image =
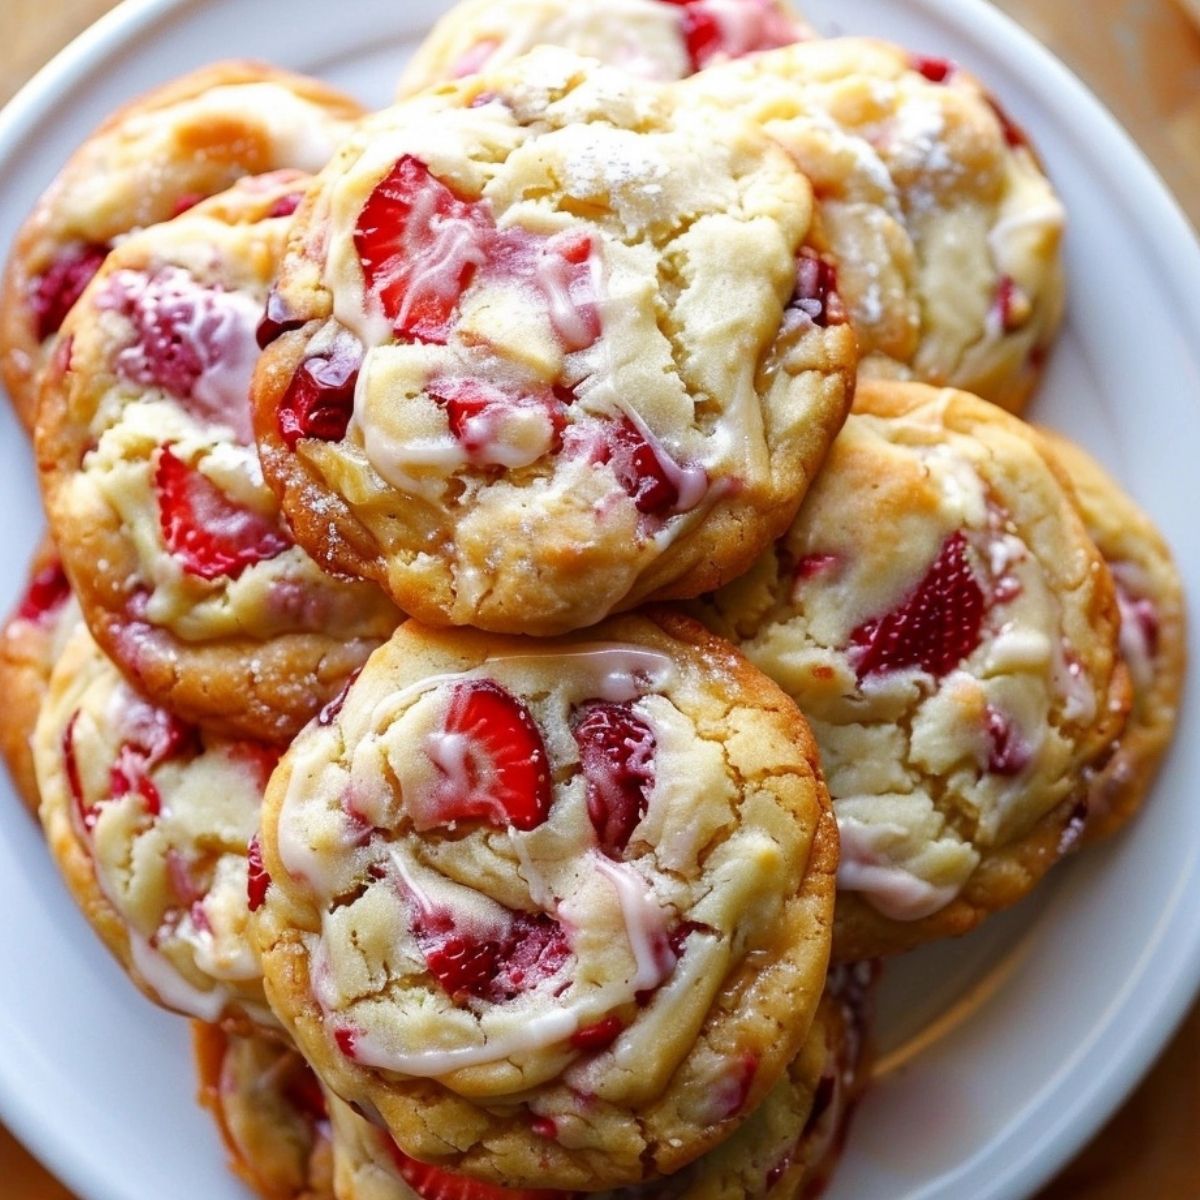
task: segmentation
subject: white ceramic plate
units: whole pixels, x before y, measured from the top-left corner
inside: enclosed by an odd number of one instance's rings
[[[1127,837],[1066,867],[1032,899],[967,940],[923,951],[889,967],[880,1024],[883,1051],[877,1086],[862,1108],[830,1200],[998,1200],[1028,1196],[1072,1154],[1126,1094],[1163,1044],[1200,983],[1200,803],[1200,738],[1181,737],[1148,810]],[[1098,103],[1050,55],[980,0],[807,0],[806,11],[828,32],[870,32],[960,60],[993,85],[1038,141],[1070,208],[1071,318],[1034,415],[1073,434],[1112,465],[1170,536],[1195,596],[1200,595],[1197,458],[1200,453],[1200,253],[1187,225],[1149,166]],[[34,829],[7,796],[0,832],[0,1116],[85,1200],[235,1200],[246,1193],[225,1173],[215,1131],[193,1102],[194,1083],[184,1023],[152,1008],[135,993],[75,913]],[[48,66],[0,116],[0,246],[6,246],[21,219],[73,146],[118,102],[189,68],[228,55],[255,56],[326,77],[374,105],[387,103],[399,65],[446,0],[128,0]],[[0,561],[8,565],[0,590],[4,606],[14,595],[41,524],[28,448],[8,411],[0,411]],[[1197,670],[1182,726],[1194,725]]]

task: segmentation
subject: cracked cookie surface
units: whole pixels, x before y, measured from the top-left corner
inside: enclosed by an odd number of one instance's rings
[[[565,0],[469,0],[454,7],[435,26],[406,68],[398,87],[401,98],[438,83],[501,66],[540,45],[560,47],[616,67],[638,77],[658,81],[677,80],[718,62],[791,43],[812,33],[783,0],[594,0],[584,5]]]
[[[355,101],[317,81],[249,61],[227,61],[197,70],[135,100],[112,115],[81,145],[38,202],[17,235],[8,263],[0,319],[0,373],[23,424],[32,431],[36,414],[38,377],[56,342],[60,325],[116,240],[132,230],[167,220],[205,197],[225,190],[241,177],[286,168],[315,171],[323,167],[363,111]]]
[[[1020,411],[1033,389],[1061,320],[1065,284],[1060,254],[1065,211],[1025,135],[972,76],[949,61],[919,57],[888,43],[859,37],[806,42],[714,68],[681,85],[690,98],[749,114],[790,153],[812,181],[818,199],[816,225],[819,241],[839,261],[839,286],[858,337],[864,375],[907,378],[968,390],[1013,411]]]
[[[328,1086],[385,1124],[406,1153],[458,1173],[513,1187],[601,1188],[636,1183],[679,1168],[725,1138],[770,1091],[802,1044],[823,986],[836,861],[831,814],[803,720],[787,697],[722,641],[685,617],[654,611],[611,620],[587,634],[548,642],[405,625],[371,660],[344,700],[300,736],[272,779],[263,815],[263,862],[271,881],[254,923],[272,1005]]]
[[[229,1035],[218,1026],[192,1022],[193,1042],[200,1088],[199,1101],[213,1115],[226,1148],[231,1169],[265,1200],[334,1200],[332,1139],[328,1108],[323,1089],[303,1057],[283,1041],[258,1035]]]
[[[29,812],[37,815],[39,799],[31,740],[53,667],[80,615],[57,551],[48,537],[33,554],[26,590],[0,633],[0,687],[5,703],[0,725],[0,749],[18,795]]]
[[[1119,648],[1132,684],[1132,708],[1111,758],[1092,774],[1085,807],[1079,814],[1081,837],[1086,842],[1112,835],[1134,816],[1144,801],[1174,734],[1187,662],[1185,601],[1182,582],[1170,549],[1151,519],[1109,474],[1082,449],[1059,434],[1040,429],[1053,454],[1070,476],[1083,520],[1114,577],[1121,620]]]
[[[429,623],[544,635],[581,627],[646,599],[695,595],[739,573],[785,527],[841,422],[852,395],[855,349],[828,266],[806,242],[812,198],[806,179],[748,122],[677,107],[670,91],[560,50],[543,48],[502,69],[434,89],[370,120],[319,178],[297,217],[271,310],[276,337],[255,377],[255,422],[263,463],[302,544],[329,567],[377,580],[408,613]]]
[[[295,543],[261,471],[250,427],[249,382],[257,357],[256,330],[303,179],[286,171],[249,180],[174,220],[131,235],[112,253],[62,328],[63,341],[45,373],[37,443],[42,488],[64,564],[94,636],[138,688],[185,718],[229,734],[281,741],[301,727],[394,628],[400,616],[371,583],[331,578]]]
[[[1020,899],[1070,845],[1072,814],[1089,768],[1103,760],[1123,725],[1129,701],[1129,678],[1117,652],[1118,614],[1113,580],[1077,513],[1068,478],[1044,458],[1038,436],[997,408],[964,393],[883,381],[864,384],[849,421],[792,529],[748,575],[696,607],[797,701],[818,742],[842,837],[834,956],[853,960],[901,950],[932,938],[965,932],[991,911]]]
[[[263,743],[222,739],[189,726],[137,695],[100,651],[80,621],[55,666],[34,735],[34,753],[41,804],[40,815],[52,854],[84,916],[141,990],[163,1007],[208,1021],[277,1029],[263,996],[261,976],[248,932],[253,872],[248,854],[259,819],[263,789],[280,751]]]

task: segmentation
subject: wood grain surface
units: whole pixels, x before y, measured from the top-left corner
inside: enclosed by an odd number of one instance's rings
[[[1175,0],[997,0],[998,5],[1019,20],[1088,82],[1132,134],[1177,195],[1194,224],[1200,227],[1200,33]],[[1038,1200],[1198,1200],[1200,1196],[1200,1007],[1196,1008],[1133,1098]],[[6,100],[59,48],[113,6],[112,0],[0,0],[0,101]],[[71,1194],[42,1169],[0,1125],[0,1194],[24,1200],[71,1200]]]

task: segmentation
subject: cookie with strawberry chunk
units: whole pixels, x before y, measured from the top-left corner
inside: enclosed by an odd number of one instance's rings
[[[1083,840],[1088,843],[1116,832],[1139,811],[1173,737],[1187,664],[1185,600],[1180,576],[1169,546],[1148,515],[1092,457],[1064,436],[1042,429],[1052,453],[1071,478],[1083,520],[1113,576],[1121,619],[1119,647],[1132,683],[1132,705],[1128,722],[1110,759],[1092,774],[1089,790],[1076,815]]]
[[[832,1173],[850,1114],[866,1081],[867,1047],[875,971],[865,965],[835,969],[803,1048],[768,1097],[728,1140],[673,1176],[615,1191],[585,1193],[546,1189],[512,1189],[485,1183],[418,1161],[405,1154],[381,1127],[371,1124],[334,1096],[330,1100],[338,1200],[549,1200],[726,1200],[799,1200],[816,1196]]]
[[[62,341],[45,375],[37,442],[41,479],[52,529],[92,633],[138,689],[186,719],[235,736],[285,740],[310,718],[395,626],[399,616],[371,583],[332,578],[296,544],[263,477],[250,428],[249,380],[259,353],[255,335],[302,180],[287,172],[248,182],[174,220],[131,235],[111,255],[62,328]]]
[[[221,738],[188,724],[137,694],[98,648],[82,622],[76,626],[51,675],[33,739],[41,819],[53,857],[84,916],[144,994],[158,1005],[210,1022],[227,1021],[236,1027],[278,1028],[264,1000],[260,970],[246,932],[251,908],[262,885],[254,839],[264,789],[281,749],[265,743]]]
[[[52,352],[62,323],[115,242],[132,230],[168,220],[204,198],[225,190],[241,177],[288,167],[311,172],[323,167],[363,111],[355,101],[317,81],[252,61],[226,61],[192,72],[135,100],[113,114],[81,145],[47,189],[19,231],[9,257],[0,306],[0,373],[21,421],[31,432],[35,422],[39,373]]]
[[[1061,321],[1065,289],[1061,253],[1065,211],[1026,136],[973,77],[951,62],[915,56],[901,47],[865,38],[839,38],[798,44],[705,71],[682,86],[690,100],[746,113],[790,152],[815,185],[820,243],[839,261],[839,286],[861,347],[863,373],[958,387],[1019,412],[1034,388]]]
[[[334,1200],[332,1139],[328,1109],[323,1089],[301,1054],[281,1040],[255,1035],[231,1035],[220,1027],[196,1021],[192,1023],[194,1053],[199,1077],[199,1102],[213,1114],[228,1154],[231,1169],[265,1200]]]
[[[678,107],[671,91],[557,49],[542,48],[505,67],[425,93],[367,122],[320,178],[296,217],[267,335],[275,334],[255,377],[256,428],[264,467],[302,544],[329,568],[376,579],[406,611],[428,623],[541,635],[570,631],[651,598],[695,595],[739,573],[785,527],[843,418],[853,390],[855,350],[829,268],[806,243],[812,194],[802,174],[748,122]]]
[[[723,1139],[767,1096],[803,1043],[824,983],[836,863],[834,825],[804,720],[787,697],[725,643],[682,615],[653,610],[608,621],[584,635],[545,641],[405,625],[373,656],[342,702],[299,736],[273,778],[262,818],[263,864],[270,881],[254,922],[270,999],[281,1020],[331,1089],[386,1125],[405,1153],[445,1170],[511,1187],[599,1188],[628,1185],[680,1169]]]
[[[80,618],[78,606],[74,601],[58,553],[50,539],[45,537],[33,556],[26,589],[0,632],[0,693],[5,697],[5,712],[0,724],[0,750],[19,798],[32,815],[38,813],[39,797],[30,741],[53,667],[67,639]]]
[[[566,0],[464,0],[440,19],[406,68],[399,85],[400,99],[434,85],[502,66],[540,45],[562,47],[621,69],[640,78],[661,81],[678,80],[718,62],[785,45],[811,35],[811,31],[784,0],[597,0],[585,5]]]
[[[1000,409],[960,392],[884,381],[861,384],[856,407],[793,527],[748,575],[699,606],[705,617],[790,694],[811,723],[838,818],[841,852],[834,955],[848,960],[876,956],[969,930],[989,913],[1019,900],[1072,844],[1071,823],[1089,771],[1104,761],[1123,726],[1129,703],[1129,677],[1117,648],[1119,617],[1113,580],[1076,510],[1068,477],[1044,457],[1038,435]]]

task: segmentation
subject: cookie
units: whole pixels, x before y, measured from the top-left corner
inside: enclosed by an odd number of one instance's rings
[[[334,1200],[332,1140],[328,1109],[321,1086],[301,1055],[282,1041],[254,1035],[230,1035],[219,1027],[198,1022],[192,1023],[194,1049],[199,1079],[199,1102],[213,1114],[229,1157],[230,1167],[262,1200]]]
[[[1140,809],[1174,733],[1187,663],[1185,605],[1182,582],[1168,545],[1149,517],[1085,451],[1061,435],[1042,430],[1052,453],[1072,479],[1083,520],[1114,578],[1121,619],[1120,650],[1132,683],[1132,704],[1129,719],[1110,759],[1095,772],[1084,802],[1076,814],[1084,843],[1114,834]]]
[[[682,85],[690,100],[746,113],[788,150],[812,181],[818,200],[817,226],[822,244],[839,262],[838,283],[859,340],[865,375],[907,378],[964,389],[1018,412],[1036,384],[1061,319],[1065,290],[1060,248],[1065,211],[1027,138],[974,78],[951,62],[915,56],[892,44],[861,38],[839,38],[799,44],[708,70]]]
[[[288,173],[248,182],[176,219],[130,235],[111,254],[63,326],[59,349],[45,371],[37,444],[41,480],[52,529],[92,633],[137,688],[185,719],[231,735],[282,741],[301,728],[400,619],[377,587],[330,577],[296,544],[262,475],[250,427],[249,382],[258,354],[256,331],[302,181]]]
[[[34,553],[26,590],[0,633],[0,693],[5,697],[5,712],[0,724],[0,750],[19,798],[32,815],[38,812],[39,796],[30,742],[52,669],[69,634],[80,618],[54,544],[47,537]]]
[[[964,393],[892,381],[862,384],[854,411],[791,531],[749,574],[701,606],[709,621],[797,701],[817,740],[842,836],[834,956],[853,960],[904,950],[931,939],[966,932],[989,913],[1020,899],[1061,855],[1086,770],[1103,760],[1124,723],[1130,682],[1117,650],[1118,616],[1114,582],[1075,509],[1069,480],[1043,456],[1037,435],[1001,410]]]
[[[612,619],[588,634],[549,642],[405,625],[374,655],[340,707],[304,732],[279,765],[263,809],[263,862],[271,881],[254,923],[271,1005],[328,1086],[388,1127],[405,1153],[447,1170],[508,1186],[599,1190],[675,1171],[729,1135],[772,1089],[806,1037],[824,982],[836,856],[831,816],[803,719],[784,694],[699,624],[668,611]]]
[[[713,64],[750,53],[786,45],[812,33],[783,0],[593,0],[588,4],[574,4],[567,0],[465,0],[440,19],[408,65],[398,86],[400,99],[439,83],[503,66],[541,44],[561,47],[619,68],[638,77],[660,81],[677,80]]]
[[[406,612],[428,623],[546,636],[584,626],[650,598],[693,596],[736,575],[787,525],[843,418],[852,393],[855,349],[826,265],[805,242],[811,201],[807,180],[749,123],[677,106],[670,91],[560,50],[542,48],[505,68],[430,91],[369,121],[321,176],[297,216],[272,310],[276,338],[255,377],[256,426],[264,467],[302,544],[329,568],[377,580]]]
[[[842,968],[837,974],[852,979],[848,985],[828,989],[802,1050],[764,1102],[727,1141],[674,1176],[634,1187],[600,1193],[571,1193],[543,1189],[517,1190],[482,1184],[406,1156],[386,1132],[363,1119],[335,1097],[329,1101],[334,1133],[335,1173],[339,1200],[426,1200],[452,1196],[481,1200],[570,1200],[592,1195],[597,1200],[764,1200],[798,1200],[816,1196],[830,1175],[834,1150],[865,1079],[866,1010],[870,987],[870,968]]]
[[[229,1020],[234,1026],[277,1027],[265,1003],[259,968],[247,934],[249,907],[262,881],[250,861],[250,844],[257,827],[263,791],[280,749],[263,743],[222,739],[186,724],[133,691],[79,623],[53,670],[35,731],[33,747],[41,805],[40,814],[51,852],[81,911],[139,988],[156,1004],[210,1022]]]
[[[22,423],[31,431],[36,413],[37,377],[51,353],[61,324],[116,240],[133,229],[168,220],[201,199],[224,190],[242,176],[288,167],[314,171],[323,167],[363,111],[355,101],[317,81],[249,61],[226,61],[198,70],[138,98],[111,116],[82,144],[48,188],[16,236],[7,265],[0,315],[0,373]]]

